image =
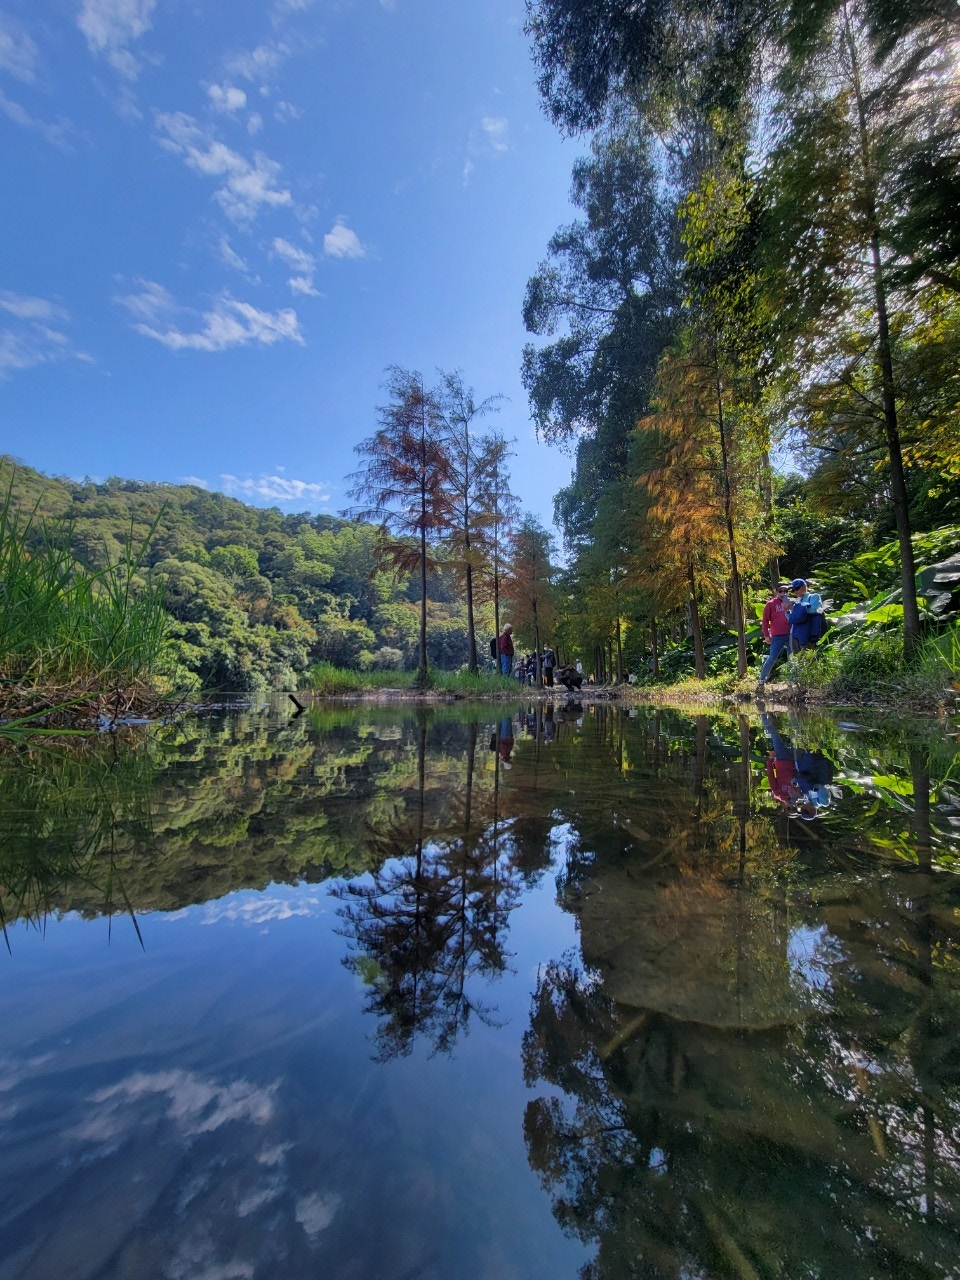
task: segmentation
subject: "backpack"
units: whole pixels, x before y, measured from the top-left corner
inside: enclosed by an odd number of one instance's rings
[[[498,641],[496,637],[492,637],[489,642],[490,656],[495,659],[498,657]]]
[[[821,610],[809,614],[808,623],[808,635],[811,640],[818,640],[825,635],[830,626],[830,622],[826,614]]]

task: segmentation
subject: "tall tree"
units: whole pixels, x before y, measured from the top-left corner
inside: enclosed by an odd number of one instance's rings
[[[483,554],[482,579],[485,598],[493,599],[495,635],[500,635],[500,614],[501,582],[508,549],[510,533],[519,515],[519,502],[510,487],[510,477],[506,462],[511,453],[510,442],[499,432],[491,432],[485,439],[480,469],[482,515],[478,531],[479,544]]]
[[[404,570],[418,569],[420,585],[420,614],[418,680],[424,682],[427,676],[427,576],[433,561],[430,548],[451,523],[450,462],[443,438],[443,416],[436,396],[426,390],[420,374],[391,366],[386,387],[392,399],[378,409],[379,430],[355,448],[365,463],[353,476],[352,497],[366,504],[357,514],[358,518],[378,520],[381,534],[380,553],[385,561]]]
[[[451,511],[450,529],[446,540],[451,559],[464,585],[468,620],[468,664],[470,672],[477,674],[478,666],[474,605],[474,574],[481,566],[483,553],[482,534],[491,517],[485,498],[489,491],[490,469],[499,466],[502,460],[492,446],[491,438],[477,433],[476,425],[482,418],[495,410],[502,396],[491,396],[477,404],[472,388],[465,387],[460,371],[442,373],[438,397],[449,466],[449,500]]]
[[[844,0],[830,7],[821,5],[790,31],[780,99],[787,125],[769,163],[771,278],[781,287],[778,310],[802,391],[796,407],[813,443],[833,451],[851,446],[851,401],[858,401],[860,446],[879,448],[900,551],[905,649],[914,652],[920,639],[906,454],[911,446],[897,353],[897,335],[908,328],[917,297],[903,283],[925,279],[942,287],[943,273],[929,270],[935,217],[922,235],[917,203],[910,207],[908,174],[928,153],[948,111],[930,104],[956,99],[944,72],[943,23],[918,22],[907,39],[892,44],[870,0]],[[836,388],[835,437],[830,430],[829,398],[823,391]],[[789,247],[786,263],[779,257]]]
[[[513,608],[513,622],[515,633],[531,636],[537,655],[541,650],[543,641],[551,636],[557,617],[554,587],[555,568],[552,562],[553,546],[550,534],[535,517],[525,515],[513,537],[511,556],[504,577],[503,589]]]

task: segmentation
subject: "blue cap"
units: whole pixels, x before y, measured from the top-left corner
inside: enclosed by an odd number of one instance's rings
[[[795,589],[799,587],[806,587],[807,584],[805,580],[801,578],[795,578],[791,583],[791,589]]]

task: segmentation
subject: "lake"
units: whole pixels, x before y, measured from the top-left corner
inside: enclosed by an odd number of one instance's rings
[[[320,705],[295,718],[277,701],[103,735],[84,748],[54,738],[0,756],[0,903],[6,945],[0,955],[0,1280],[576,1280],[856,1280],[960,1275],[960,725],[727,712],[701,716],[558,699],[555,705]]]

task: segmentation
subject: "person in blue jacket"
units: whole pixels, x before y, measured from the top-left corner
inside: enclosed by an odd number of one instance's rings
[[[802,648],[815,646],[821,634],[819,623],[821,611],[821,598],[819,594],[810,590],[809,582],[801,578],[795,578],[791,583],[790,593],[793,604],[788,616],[790,624],[791,652],[796,653]]]

